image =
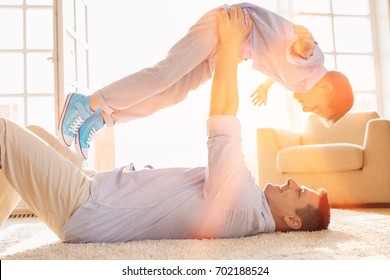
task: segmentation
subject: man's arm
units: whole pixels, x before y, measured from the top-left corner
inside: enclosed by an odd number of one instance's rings
[[[244,20],[243,11],[239,8],[232,7],[230,10],[230,15],[225,11],[221,12],[218,19],[218,27],[221,41],[217,59],[211,93],[210,106],[210,117],[207,123],[208,137],[207,145],[208,149],[208,164],[206,169],[206,173],[204,187],[204,195],[205,199],[216,202],[226,209],[242,208],[247,207],[247,201],[251,200],[250,191],[242,191],[253,184],[253,179],[245,163],[245,159],[241,147],[241,129],[239,121],[235,118],[238,108],[237,66],[240,60],[240,47],[249,32],[251,25],[246,26]],[[230,230],[222,233],[222,235],[232,237],[233,232],[241,231],[241,224],[239,229],[225,225],[230,223],[223,217],[219,217],[213,221],[209,220],[209,225],[207,230],[214,236],[223,229],[230,228]],[[212,219],[214,216],[204,217]]]
[[[240,47],[245,38],[248,36],[252,26],[252,21],[248,18],[248,25],[246,25],[242,9],[238,7],[231,7],[229,15],[226,10],[222,10],[218,18],[218,26],[221,43],[217,58],[217,62],[212,85],[210,104],[210,116],[217,115],[231,115],[235,116],[237,114],[239,101],[237,82],[237,67],[240,60]]]

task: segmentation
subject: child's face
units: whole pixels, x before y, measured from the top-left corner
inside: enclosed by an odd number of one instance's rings
[[[323,118],[328,119],[332,114],[331,110],[329,109],[327,95],[329,88],[320,85],[316,85],[306,93],[301,93],[295,92],[293,96],[300,104],[304,112],[311,112]]]

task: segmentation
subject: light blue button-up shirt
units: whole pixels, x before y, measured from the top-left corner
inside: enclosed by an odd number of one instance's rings
[[[119,168],[113,171],[98,174],[92,180],[91,195],[87,203],[79,207],[64,227],[60,237],[64,242],[116,242],[146,239],[189,239],[242,237],[275,230],[275,224],[263,191],[258,187],[246,166],[241,148],[240,123],[234,116],[213,116],[207,121],[208,133],[208,167],[182,168],[148,169],[136,171],[128,167]]]

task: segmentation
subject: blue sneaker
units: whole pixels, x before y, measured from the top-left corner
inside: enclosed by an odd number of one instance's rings
[[[95,135],[98,131],[104,127],[104,121],[101,113],[101,109],[99,108],[82,124],[78,131],[75,142],[76,151],[79,155],[82,160],[88,159],[88,152],[91,144]]]
[[[87,96],[79,93],[72,93],[68,95],[64,105],[58,125],[58,136],[63,145],[70,147],[77,134],[80,127],[85,121],[88,118],[93,114],[89,104],[91,96]]]

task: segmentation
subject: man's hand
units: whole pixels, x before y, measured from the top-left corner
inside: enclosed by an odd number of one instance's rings
[[[245,23],[245,17],[243,11],[240,7],[232,7],[229,14],[225,9],[221,11],[218,17],[218,25],[219,35],[221,42],[221,46],[231,48],[239,51],[242,43],[248,35],[252,27],[252,22],[249,16],[247,20],[248,24]]]
[[[307,59],[313,54],[315,44],[313,35],[303,26],[299,25],[294,25],[294,33],[298,34],[298,38],[295,42],[293,46],[293,53],[301,57]]]

